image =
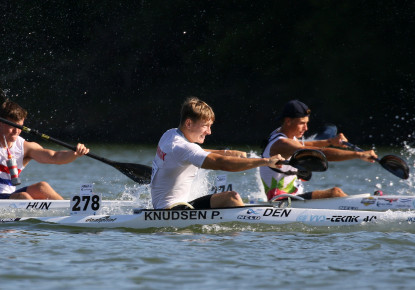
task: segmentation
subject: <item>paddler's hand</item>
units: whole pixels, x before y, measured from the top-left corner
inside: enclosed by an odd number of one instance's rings
[[[273,168],[280,168],[283,166],[280,164],[276,164],[280,161],[284,161],[285,159],[279,154],[278,154],[268,158],[268,162],[267,166]]]
[[[368,162],[374,163],[376,158],[378,158],[377,154],[373,151],[375,150],[370,150],[366,151],[360,152],[355,152],[358,154],[359,158],[360,159],[361,159]]]
[[[75,155],[78,157],[82,156],[88,153],[89,153],[89,148],[85,147],[85,145],[80,143],[78,143],[76,148]]]
[[[229,156],[243,158],[247,158],[247,153],[242,151],[234,150],[225,150],[224,153],[225,156]]]
[[[348,142],[348,140],[344,135],[343,133],[339,133],[338,135],[332,138],[328,139],[327,139],[329,144],[336,147],[343,147],[345,148],[348,147],[341,142],[345,141],[343,142]]]

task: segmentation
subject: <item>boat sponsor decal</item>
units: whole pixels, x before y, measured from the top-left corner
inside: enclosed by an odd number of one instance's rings
[[[327,219],[325,215],[315,215],[301,214],[297,217],[296,221],[301,222],[323,222]]]
[[[339,206],[338,209],[343,210],[356,210],[360,209],[358,207],[350,206]]]
[[[413,203],[414,199],[412,198],[400,198],[396,204],[395,203],[395,208],[400,209],[409,209],[414,208],[414,204]]]
[[[259,208],[261,209],[255,209],[255,210],[251,208],[247,210],[247,214],[250,214],[259,215],[261,211],[262,213],[263,209]]]
[[[399,202],[404,203],[411,203],[409,202],[414,201],[415,203],[415,199],[411,198],[401,198],[400,197]]]
[[[238,214],[237,219],[244,220],[260,220],[261,218],[261,216],[251,215],[239,215]]]
[[[278,209],[269,208],[264,211],[263,216],[281,217],[289,217],[290,214],[292,210],[290,209],[282,209],[276,208]]]
[[[92,217],[85,220],[86,223],[109,223],[114,222],[118,219],[116,217],[106,216],[105,217],[101,217],[97,218]]]
[[[250,208],[246,211],[246,215],[239,215],[238,214],[237,219],[248,220],[260,220],[261,218],[260,214],[264,210],[260,208],[258,209],[254,209]]]
[[[296,221],[301,222],[322,222],[343,223],[359,223],[359,220],[360,216],[348,215],[335,215],[331,216],[321,215],[315,215],[301,214],[297,217]],[[376,220],[377,217],[373,215],[374,216],[366,216],[366,217],[361,220],[365,222],[370,222]]]
[[[407,222],[411,223],[415,223],[415,216],[411,217],[409,217],[407,218]]]
[[[363,198],[361,201],[361,203],[365,205],[365,206],[369,206],[370,205],[375,204],[376,200],[377,199],[373,197],[369,197],[367,198]]]
[[[398,198],[378,198],[378,200],[376,204],[379,207],[393,207],[395,202],[399,201],[398,200]]]
[[[163,211],[148,211],[144,212],[144,220],[148,221],[157,220],[209,220],[222,219],[220,211],[215,210],[211,211],[203,210],[184,210],[176,211],[167,210]]]
[[[357,224],[359,216],[349,216],[335,215],[330,218],[326,218],[332,222],[336,222],[334,223],[343,222],[356,222]]]
[[[20,218],[2,218],[1,217],[0,222],[4,223],[7,222],[14,222],[19,221],[22,219]]]

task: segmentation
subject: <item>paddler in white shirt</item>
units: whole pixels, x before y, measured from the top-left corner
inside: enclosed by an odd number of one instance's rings
[[[199,144],[203,144],[206,136],[211,134],[211,127],[215,119],[214,112],[209,105],[195,97],[190,97],[182,104],[180,123],[179,127],[166,131],[159,141],[156,154],[153,162],[151,188],[152,203],[155,209],[182,209],[190,206],[196,209],[203,209],[244,206],[244,204],[239,194],[233,190],[206,196],[191,200],[191,186],[199,168],[237,172],[261,166],[280,167],[276,162],[284,160],[280,155],[264,158],[248,158],[245,152],[234,150],[212,150],[202,149]]]
[[[44,199],[59,200],[63,199],[47,182],[43,181],[17,189],[13,181],[18,177],[20,173],[32,159],[40,163],[51,164],[67,164],[88,153],[89,149],[82,144],[77,144],[77,151],[56,151],[44,148],[36,142],[29,142],[20,137],[21,130],[1,122],[0,123],[0,158],[0,199]],[[1,117],[22,126],[27,115],[27,111],[12,101],[6,100],[1,104],[0,113]],[[17,170],[17,176],[11,176],[11,170],[8,166],[6,161],[13,158],[17,168],[12,170]]]
[[[334,137],[326,140],[304,141],[300,140],[308,129],[309,118],[311,111],[307,105],[297,100],[292,100],[285,104],[280,115],[278,117],[276,121],[282,123],[280,127],[273,131],[268,138],[268,142],[262,154],[263,157],[278,154],[285,158],[289,159],[294,152],[300,149],[316,149],[322,151],[326,156],[328,161],[341,161],[355,159],[360,159],[369,162],[375,162],[374,158],[378,158],[373,150],[358,152],[329,147],[329,146],[340,147],[347,147],[342,145],[342,141],[348,142],[346,137],[341,133]],[[268,167],[260,167],[260,173],[261,177],[268,200],[269,200],[280,194],[294,194],[306,199],[313,199],[337,197],[343,197],[348,195],[338,187],[322,190],[317,190],[310,192],[304,192],[302,182],[297,176],[291,174],[295,169],[288,165],[284,165],[278,172]]]

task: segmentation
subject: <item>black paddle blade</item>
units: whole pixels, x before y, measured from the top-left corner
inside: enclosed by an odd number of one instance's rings
[[[297,173],[298,178],[299,178],[304,181],[309,181],[312,177],[312,172],[310,171],[305,171],[299,170]]]
[[[320,172],[328,170],[328,162],[326,157],[323,152],[318,150],[308,149],[300,149],[293,154],[288,164],[302,171],[315,171]]]
[[[136,182],[140,184],[146,184],[150,183],[151,179],[152,168],[148,166],[139,164],[129,163],[123,163],[113,162],[112,165],[113,166],[121,172]]]
[[[396,156],[392,155],[385,155],[379,162],[383,168],[384,168],[396,176],[402,179],[408,179],[409,177],[409,168],[406,162],[400,158]]]

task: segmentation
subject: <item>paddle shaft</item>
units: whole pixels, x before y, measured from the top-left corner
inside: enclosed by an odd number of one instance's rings
[[[356,151],[363,152],[364,150],[355,145],[345,141],[342,141],[342,145],[343,144],[352,149]],[[373,158],[375,161],[380,162],[380,159],[378,158]]]
[[[145,165],[130,163],[123,163],[115,162],[105,158],[96,155],[88,152],[87,156],[107,164],[113,167],[131,179],[141,184],[150,183],[151,171],[152,171],[151,167]],[[19,125],[6,119],[0,117],[0,121],[11,126],[19,129],[27,133],[30,133],[39,136],[43,139],[53,142],[69,149],[76,152],[76,147],[37,131],[24,126]]]
[[[39,136],[43,139],[49,141],[53,142],[69,149],[73,151],[76,151],[76,147],[59,140],[42,133],[41,133],[36,130],[29,128],[28,127],[19,125],[6,119],[0,117],[0,121],[4,123],[19,129],[27,133],[28,133]],[[86,153],[87,156],[105,163],[113,166],[113,162],[105,158],[100,157],[92,153]]]

